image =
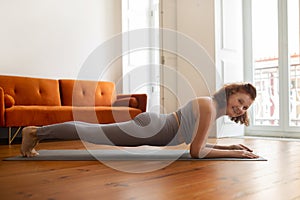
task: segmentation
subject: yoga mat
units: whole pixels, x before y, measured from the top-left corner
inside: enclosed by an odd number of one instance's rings
[[[267,161],[265,158],[261,157],[255,159],[239,158],[212,158],[194,159],[190,157],[189,151],[185,150],[123,150],[71,150],[40,150],[38,156],[29,158],[18,156],[6,158],[3,160],[10,161],[85,161],[94,160],[119,161],[142,160],[184,160],[203,161],[212,160],[235,161]]]

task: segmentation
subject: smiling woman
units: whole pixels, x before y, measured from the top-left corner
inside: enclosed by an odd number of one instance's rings
[[[247,127],[249,124],[249,120],[247,112],[243,112],[246,111],[251,106],[256,97],[256,89],[252,84],[248,83],[242,84],[244,83],[235,83],[231,84],[225,85],[220,90],[213,95],[213,99],[217,100],[218,106],[218,110],[223,110],[224,108],[228,109],[221,114],[227,115],[234,121],[238,123],[239,122],[246,125]]]
[[[147,112],[138,115],[132,120],[124,122],[111,124],[93,124],[81,122],[69,122],[39,127],[27,127],[22,130],[22,139],[21,152],[23,156],[29,157],[39,155],[34,148],[39,140],[50,139],[59,139],[66,140],[79,139],[96,144],[122,146],[139,146],[143,145],[160,146],[170,146],[179,145],[183,143],[190,144],[190,155],[194,158],[228,157],[251,158],[257,158],[258,156],[252,153],[252,150],[245,146],[240,144],[227,146],[207,144],[206,142],[209,132],[211,126],[216,119],[224,115],[228,115],[234,122],[249,125],[247,110],[250,107],[256,96],[256,89],[249,83],[235,83],[226,85],[214,94],[213,97],[199,97],[192,100],[175,112],[168,114],[159,114]]]

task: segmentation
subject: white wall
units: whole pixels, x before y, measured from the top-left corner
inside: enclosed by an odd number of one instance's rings
[[[83,63],[91,52],[98,46],[108,39],[121,32],[121,0],[21,0],[0,0],[0,7],[0,74],[4,75],[17,75],[37,77],[62,78],[76,78],[79,71]],[[121,75],[121,61],[118,60],[112,64],[115,66],[111,72],[117,77]],[[110,77],[107,79],[114,79],[114,77]]]
[[[168,29],[176,31],[178,36],[182,36],[188,38],[189,41],[199,47],[202,47],[207,53],[207,57],[210,57],[212,62],[214,62],[215,56],[215,42],[214,1],[212,0],[162,0],[162,8],[163,12],[162,17],[162,28]],[[177,71],[177,78],[171,77],[173,74],[163,73],[163,85],[169,83],[172,87],[172,91],[177,91],[176,95],[167,89],[162,90],[163,97],[162,99],[162,103],[167,112],[172,112],[192,98],[196,96],[209,95],[208,87],[210,90],[215,89],[215,84],[206,85],[206,79],[214,80],[215,71],[208,77],[203,77],[195,67],[190,64],[191,60],[184,58],[179,55],[180,50],[184,48],[188,48],[186,42],[181,42],[178,37],[174,39],[174,44],[178,50],[176,55],[166,51],[164,51],[165,65],[174,69]],[[194,96],[186,93],[192,88],[196,92]],[[170,40],[170,35],[165,34],[163,40],[164,41]],[[197,52],[186,52],[187,54],[194,53],[197,57]],[[190,84],[190,88],[187,89],[187,84]],[[180,76],[185,78],[183,80]]]
[[[3,0],[0,3],[0,22],[1,26],[0,37],[0,74],[56,78],[76,78],[82,65],[93,50],[107,40],[116,35],[121,33],[122,22],[121,17],[121,0],[11,0],[7,1]],[[164,6],[164,28],[173,29],[185,34],[200,45],[202,45],[212,59],[215,60],[214,25],[214,1],[210,0],[163,0]],[[198,86],[201,78],[195,74],[188,62],[177,58],[170,54],[166,54],[166,64],[173,66],[181,73],[189,79],[193,87],[197,88],[198,94],[201,95],[202,88]],[[122,74],[121,63],[121,58],[115,61],[107,72],[106,80],[118,81]],[[170,102],[174,99],[174,95],[165,92],[165,101]],[[175,109],[176,104],[169,103],[165,105],[171,106],[170,111]],[[180,91],[180,83],[177,83]]]
[[[215,16],[214,0],[177,0],[177,27],[178,31],[183,33],[187,35],[203,46],[204,49],[206,49],[209,55],[214,61],[215,55],[215,27],[214,14]]]
[[[177,29],[180,33],[184,34],[192,40],[194,40],[194,42],[199,48],[204,50],[207,54],[206,58],[210,59],[213,64],[215,60],[215,24],[214,17],[215,13],[214,2],[213,0],[178,0],[177,11],[178,11],[177,20]],[[200,66],[201,65],[205,65],[205,60],[199,62],[199,66],[192,66],[189,62],[191,61],[178,57],[178,71],[184,75],[189,80],[194,89],[197,96],[209,95],[210,92],[214,92],[215,86],[215,81],[209,81],[211,80],[215,80],[215,69],[213,65],[207,66]],[[213,67],[213,69],[209,69],[213,72],[207,76],[204,70],[209,70],[206,68]],[[178,49],[185,45],[178,43]],[[179,82],[178,87],[178,91],[182,90]],[[199,54],[200,57],[200,51]]]

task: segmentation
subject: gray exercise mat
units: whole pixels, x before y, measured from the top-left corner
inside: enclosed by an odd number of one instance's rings
[[[38,156],[29,158],[18,156],[6,158],[3,160],[10,161],[77,161],[100,160],[122,161],[139,160],[192,160],[196,161],[217,160],[221,160],[226,161],[224,160],[235,161],[267,161],[265,158],[261,157],[255,159],[237,158],[214,158],[194,159],[190,157],[189,151],[185,150],[124,150],[40,150]]]

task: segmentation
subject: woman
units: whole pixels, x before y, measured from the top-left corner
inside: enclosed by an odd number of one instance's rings
[[[225,85],[211,97],[200,97],[192,100],[176,112],[169,114],[158,114],[146,112],[140,114],[130,121],[111,124],[93,124],[81,122],[69,122],[39,127],[25,127],[22,132],[22,137],[21,154],[26,157],[30,157],[38,155],[34,148],[39,141],[45,139],[61,139],[65,140],[76,139],[80,139],[97,144],[124,146],[138,146],[142,145],[163,146],[179,145],[183,143],[190,144],[190,155],[194,158],[228,157],[251,158],[257,158],[258,156],[252,153],[252,150],[242,144],[225,146],[221,145],[214,145],[206,143],[210,126],[218,118],[224,115],[228,115],[232,120],[238,123],[249,125],[249,121],[247,113],[248,109],[256,98],[256,90],[254,86],[249,83],[234,83]]]

